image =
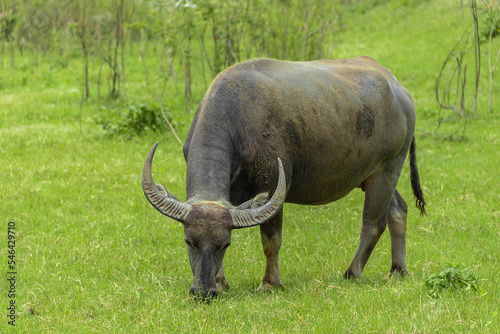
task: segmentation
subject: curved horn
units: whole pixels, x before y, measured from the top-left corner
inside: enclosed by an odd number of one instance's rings
[[[282,207],[285,199],[286,191],[286,180],[283,165],[280,158],[278,158],[279,171],[279,175],[277,187],[271,199],[265,204],[257,208],[244,210],[238,209],[231,209],[230,211],[233,221],[233,228],[241,228],[250,227],[262,224],[272,218]]]
[[[180,222],[184,223],[191,209],[191,205],[179,201],[165,189],[161,189],[156,185],[154,183],[151,171],[151,167],[154,154],[159,142],[156,143],[151,150],[148,155],[144,165],[142,177],[142,186],[144,194],[153,207],[163,214]]]

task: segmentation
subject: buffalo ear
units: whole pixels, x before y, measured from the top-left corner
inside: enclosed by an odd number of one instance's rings
[[[156,185],[160,192],[164,194],[164,195],[177,201],[180,202],[177,197],[170,193],[164,186],[160,184],[156,184]]]
[[[234,229],[256,226],[264,223],[273,217],[282,209],[286,194],[286,179],[283,165],[281,159],[278,157],[278,166],[279,170],[278,183],[275,191],[272,197],[264,204],[256,208],[242,209],[238,209],[234,208],[229,210],[232,217],[232,225]],[[256,197],[263,198],[260,194]]]
[[[269,194],[268,192],[264,192],[257,195],[252,199],[252,204],[251,202],[250,208],[253,209],[257,208],[263,205],[268,202],[269,198]]]
[[[239,210],[254,209],[263,205],[269,200],[269,194],[268,192],[264,192],[257,195],[253,198],[243,203],[236,207],[234,209]]]

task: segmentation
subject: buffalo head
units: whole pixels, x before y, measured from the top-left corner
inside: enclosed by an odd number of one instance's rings
[[[225,280],[222,263],[225,252],[231,241],[231,230],[259,225],[269,220],[281,209],[285,199],[286,187],[285,172],[281,161],[278,157],[279,173],[277,188],[272,198],[262,205],[257,206],[253,205],[249,208],[234,207],[222,202],[207,201],[181,202],[161,185],[156,185],[153,180],[151,172],[152,159],[158,143],[156,143],[148,155],[143,170],[142,185],[145,196],[158,211],[171,218],[183,223],[189,259],[194,278],[193,283],[190,289],[190,294],[204,298],[211,298],[218,295],[217,284],[217,278]],[[257,203],[262,200],[262,195],[258,195],[253,202]],[[218,282],[223,284],[228,282]]]

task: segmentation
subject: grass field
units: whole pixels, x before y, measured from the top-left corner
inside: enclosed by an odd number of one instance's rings
[[[209,305],[192,302],[187,293],[192,280],[181,225],[162,216],[150,206],[142,193],[140,178],[145,157],[154,142],[160,141],[154,168],[155,180],[165,185],[181,199],[185,198],[185,164],[180,146],[169,133],[153,133],[130,139],[105,137],[93,119],[100,101],[94,99],[83,104],[82,133],[80,129],[80,58],[70,58],[68,66],[50,70],[45,62],[33,68],[27,56],[18,60],[14,74],[7,66],[0,71],[0,239],[4,245],[0,265],[2,273],[8,273],[7,232],[9,222],[15,222],[16,242],[16,327],[8,326],[9,282],[0,283],[0,333],[88,333],[92,332],[197,333],[337,333],[500,333],[500,196],[498,183],[500,172],[500,106],[493,115],[488,112],[487,79],[480,81],[479,118],[469,120],[464,138],[449,140],[436,133],[437,106],[434,97],[434,81],[447,52],[440,44],[451,47],[467,25],[464,18],[470,15],[467,8],[462,11],[457,1],[429,1],[413,6],[396,6],[402,1],[392,1],[346,20],[346,30],[331,46],[332,59],[367,54],[389,67],[414,96],[418,114],[417,147],[421,180],[428,203],[428,216],[420,217],[416,208],[410,204],[407,243],[409,276],[403,279],[386,277],[390,267],[390,240],[387,232],[382,236],[361,278],[352,282],[341,278],[357,247],[361,220],[363,193],[357,189],[341,201],[324,206],[285,205],[281,271],[285,289],[262,294],[256,291],[265,267],[258,228],[236,230],[225,258],[226,273],[231,289]],[[449,263],[468,268],[480,281],[480,292],[446,291],[437,298],[428,297],[424,284],[425,278],[440,271]],[[140,65],[130,64],[128,93],[131,101],[145,100]],[[406,164],[398,188],[408,203],[413,203],[408,168]],[[497,71],[494,89],[496,105],[500,105],[500,86]],[[451,116],[445,126],[452,129],[460,122]],[[195,89],[200,100],[204,87],[200,82]],[[183,139],[189,126],[178,129]],[[500,47],[498,38],[493,46]]]

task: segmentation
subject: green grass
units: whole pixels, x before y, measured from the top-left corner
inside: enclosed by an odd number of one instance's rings
[[[500,111],[490,116],[487,110],[487,80],[481,81],[480,118],[469,121],[463,140],[445,140],[427,133],[435,130],[437,108],[434,98],[434,79],[447,52],[437,44],[452,45],[465,27],[459,5],[451,1],[424,2],[411,7],[397,6],[395,1],[371,10],[346,22],[347,28],[332,47],[332,57],[345,57],[361,54],[371,55],[393,71],[414,95],[418,110],[417,147],[421,180],[428,202],[428,217],[419,217],[416,207],[409,205],[407,250],[410,275],[404,279],[386,278],[390,267],[390,245],[388,232],[381,238],[361,278],[355,281],[346,281],[342,277],[356,249],[359,236],[363,195],[358,189],[339,202],[317,207],[286,205],[281,267],[285,289],[263,294],[256,291],[265,267],[258,228],[234,231],[232,245],[226,254],[225,267],[231,290],[209,305],[194,303],[187,294],[192,278],[180,224],[163,217],[149,205],[142,194],[140,177],[145,156],[155,141],[161,141],[155,160],[154,173],[156,181],[168,185],[170,192],[185,199],[185,165],[180,146],[169,133],[147,135],[133,139],[105,138],[92,119],[102,101],[93,99],[83,105],[82,134],[79,126],[80,58],[70,58],[68,66],[51,70],[44,61],[37,67],[29,67],[29,58],[20,58],[14,74],[6,66],[0,73],[0,237],[7,246],[7,222],[15,221],[18,281],[16,292],[17,320],[15,330],[6,324],[7,282],[0,284],[1,332],[38,333],[140,332],[253,333],[335,332],[374,333],[458,333],[499,332],[500,269],[500,194],[497,187],[500,170]],[[479,278],[479,294],[445,291],[438,299],[426,295],[425,279],[430,275],[441,272],[447,263],[460,263]],[[139,65],[131,61],[128,90],[131,101],[146,99]],[[406,165],[398,188],[408,203],[413,203]],[[197,80],[194,100],[199,100],[204,89],[202,81]],[[173,97],[169,102],[182,116],[182,102]],[[6,272],[7,254],[4,250],[0,270]],[[495,84],[495,97],[500,97],[498,79]],[[183,139],[187,130],[186,125],[179,130]],[[362,25],[377,19],[372,28]],[[384,16],[390,9],[391,21]]]

